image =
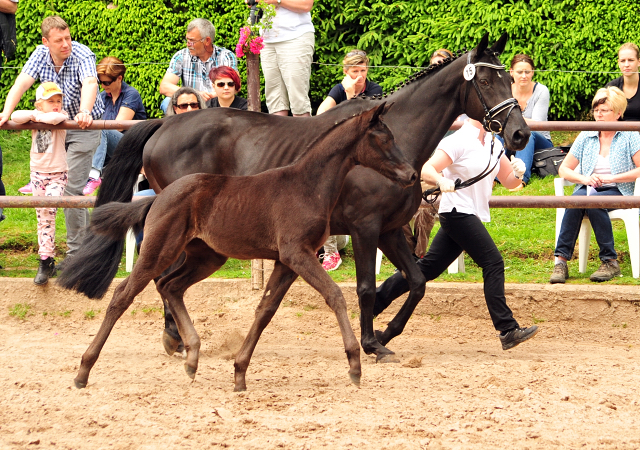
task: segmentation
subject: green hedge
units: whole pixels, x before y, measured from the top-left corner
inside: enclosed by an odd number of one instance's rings
[[[317,106],[335,83],[341,79],[341,67],[320,65],[339,63],[347,50],[358,47],[368,51],[374,65],[407,65],[415,67],[427,65],[430,54],[440,46],[454,50],[473,47],[486,31],[494,41],[505,31],[512,37],[501,60],[508,64],[514,54],[523,52],[532,56],[539,69],[602,72],[617,71],[616,50],[624,41],[638,42],[637,19],[640,15],[640,3],[634,0],[534,0],[526,1],[452,0],[447,2],[432,0],[383,1],[369,0],[316,0],[312,12],[316,29],[316,52],[311,85],[312,103]],[[18,44],[16,61],[8,65],[21,65],[41,40],[39,26],[43,17],[57,12],[70,24],[73,39],[89,46],[99,59],[110,54],[127,62],[152,62],[161,64],[141,64],[127,68],[126,81],[139,90],[151,116],[158,116],[160,97],[158,85],[174,52],[184,47],[185,26],[192,18],[203,17],[212,20],[217,30],[216,44],[233,50],[247,12],[244,0],[169,0],[159,1],[137,0],[114,0],[112,9],[107,1],[49,0],[21,0],[17,14]],[[535,79],[547,85],[551,92],[551,118],[572,120],[581,117],[595,91],[617,75],[602,73],[568,73],[539,71]],[[372,68],[370,77],[389,90],[414,70],[404,68]],[[0,80],[0,102],[4,99],[20,69],[6,69]],[[244,79],[245,67],[243,59],[239,67]],[[30,108],[30,103],[24,101],[19,108]]]

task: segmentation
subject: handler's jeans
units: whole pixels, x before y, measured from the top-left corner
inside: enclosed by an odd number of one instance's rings
[[[68,130],[65,143],[67,151],[68,181],[64,196],[82,196],[84,187],[87,182],[92,164],[92,158],[95,150],[100,142],[101,130]],[[87,209],[75,208],[65,208],[64,212],[67,231],[67,255],[72,257],[79,248],[82,242],[83,229],[89,224],[90,217]]]
[[[599,258],[603,261],[617,259],[617,254],[614,247],[614,239],[611,221],[609,217],[607,209],[571,209],[567,208],[563,218],[554,255],[570,260],[572,256],[579,233],[583,218],[586,214],[592,226],[598,244],[600,249]],[[590,194],[596,196],[617,196],[624,195],[615,187],[609,187],[605,188],[597,188],[597,192]],[[587,195],[587,187],[583,185],[572,194],[574,196],[583,196]]]
[[[496,331],[506,331],[519,326],[506,302],[504,291],[504,262],[499,251],[485,227],[476,215],[459,213],[454,209],[451,213],[439,213],[441,227],[434,239],[426,255],[416,262],[427,281],[437,278],[460,254],[464,250],[483,270],[485,300]],[[395,299],[409,290],[409,285],[400,272],[396,273],[377,288],[374,309],[374,315],[378,315]]]

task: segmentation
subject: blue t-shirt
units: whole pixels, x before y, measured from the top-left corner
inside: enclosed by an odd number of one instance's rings
[[[328,96],[334,99],[336,105],[342,102],[347,100],[347,96],[343,85],[339,83],[332,88],[329,93]],[[366,80],[365,89],[362,93],[366,96],[369,97],[376,95],[381,95],[383,92],[381,86],[372,81]]]
[[[104,104],[105,108],[102,118],[104,120],[115,120],[121,107],[126,107],[132,109],[134,112],[133,120],[146,120],[147,116],[146,111],[143,105],[141,97],[138,91],[134,88],[130,86],[123,81],[121,87],[121,92],[114,105],[111,95],[104,91],[101,92],[100,95]]]

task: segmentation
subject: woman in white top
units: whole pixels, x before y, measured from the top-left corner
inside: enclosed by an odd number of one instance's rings
[[[426,255],[416,262],[428,282],[437,278],[464,250],[483,270],[485,300],[495,328],[499,331],[503,349],[507,350],[536,335],[537,327],[521,328],[507,305],[504,293],[504,262],[499,251],[482,222],[490,221],[488,201],[491,195],[493,182],[495,176],[507,188],[518,186],[521,182],[520,178],[525,170],[523,162],[516,158],[510,161],[503,155],[491,173],[470,187],[454,190],[455,179],[467,180],[481,173],[490,162],[492,168],[503,146],[496,139],[491,157],[491,135],[485,131],[479,121],[468,119],[458,131],[442,140],[437,149],[422,169],[422,179],[428,183],[439,185],[442,195],[438,212],[441,225]],[[398,271],[377,289],[374,315],[379,314],[396,298],[409,290],[408,283]]]
[[[523,54],[516,54],[511,62],[510,73],[513,79],[512,88],[512,94],[519,104],[526,122],[539,121],[547,121],[550,98],[549,89],[545,86],[532,80],[535,68],[533,60],[530,56]],[[525,148],[517,152],[517,156],[522,159],[526,167],[522,182],[517,188],[527,184],[531,176],[531,172],[535,150],[553,147],[549,131],[532,131],[530,138]]]
[[[586,131],[579,134],[559,169],[559,176],[577,184],[572,195],[633,195],[636,178],[640,177],[640,133],[633,131]],[[554,254],[558,259],[550,279],[550,283],[564,283],[568,275],[567,260],[571,259],[584,214],[588,216],[600,249],[599,256],[602,262],[600,268],[590,276],[591,281],[607,281],[621,274],[614,245],[612,226],[607,209],[566,209],[561,226]],[[596,121],[618,121],[627,106],[627,100],[624,93],[616,87],[607,87],[598,90],[592,102],[592,109]]]

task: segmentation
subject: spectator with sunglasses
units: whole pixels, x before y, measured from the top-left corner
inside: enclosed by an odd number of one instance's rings
[[[138,91],[123,81],[126,68],[123,61],[113,56],[109,56],[102,59],[97,65],[98,82],[103,88],[100,96],[105,106],[105,110],[102,117],[103,120],[147,120],[147,114],[140,95]],[[105,129],[101,131],[101,141],[94,154],[88,181],[83,191],[84,195],[91,195],[101,184],[101,173],[107,156],[111,157],[124,132],[120,130]]]
[[[248,110],[248,104],[247,100],[236,95],[239,91],[241,87],[241,83],[239,75],[233,68],[225,66],[221,66],[210,71],[209,76],[215,91],[218,97],[208,100],[206,104],[208,108],[219,107],[228,107],[243,110]]]
[[[448,58],[453,58],[453,53],[447,49],[443,48],[436,50],[432,55],[430,59],[430,64],[433,65],[438,63]]]
[[[342,81],[331,89],[327,97],[318,108],[317,116],[341,103],[362,94],[366,96],[370,96],[382,94],[382,88],[377,84],[367,79],[369,60],[365,52],[361,50],[356,49],[347,53],[343,61],[343,69],[344,77]],[[348,236],[343,236],[333,235],[328,238],[324,245],[323,264],[323,268],[327,271],[331,271],[335,270],[340,266],[342,262],[339,250],[345,247],[348,243]]]
[[[193,111],[207,108],[206,104],[199,92],[192,88],[188,87],[180,87],[173,95],[170,99],[170,103],[171,107],[167,108],[166,117]]]

